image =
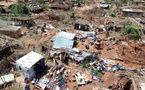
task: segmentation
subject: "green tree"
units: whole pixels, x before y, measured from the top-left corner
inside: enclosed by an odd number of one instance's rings
[[[10,5],[9,8],[11,10],[11,14],[14,16],[18,16],[24,14],[28,14],[31,10],[31,8],[27,6],[26,5],[26,4],[22,2],[18,2],[18,3]]]
[[[131,35],[133,35],[135,37],[140,37],[141,35],[141,31],[136,27],[131,25],[129,26],[128,27],[124,29],[124,34]]]
[[[83,0],[76,0],[76,3],[78,7],[82,7],[81,6],[83,2]]]
[[[116,17],[116,13],[112,11],[109,13],[111,15],[109,16]]]

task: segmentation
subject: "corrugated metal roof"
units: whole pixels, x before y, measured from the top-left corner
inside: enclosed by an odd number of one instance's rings
[[[17,59],[16,63],[23,66],[27,68],[30,68],[41,59],[44,58],[43,56],[37,53],[32,51],[32,52],[29,53],[22,57],[18,60]]]
[[[63,32],[59,32],[57,35],[57,36],[61,36],[69,39],[74,39],[74,38],[76,34],[74,33]]]
[[[76,34],[72,33],[64,32],[60,32],[56,35],[54,43],[53,48],[59,49],[64,48],[72,48],[73,47],[74,39],[74,38]]]

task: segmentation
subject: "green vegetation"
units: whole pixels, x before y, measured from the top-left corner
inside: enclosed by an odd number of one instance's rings
[[[45,10],[49,10],[49,4],[47,3],[48,4],[44,4],[44,8]]]
[[[6,21],[10,20],[9,19],[8,17],[0,16],[0,19]]]
[[[83,2],[83,0],[76,0],[76,3],[78,7],[82,7],[81,6]]]
[[[129,4],[133,2],[133,0],[120,0],[120,2],[125,4]]]
[[[111,4],[112,3],[111,0],[105,0],[106,5],[107,4]]]
[[[75,12],[71,13],[70,18],[75,18],[75,13],[73,13]]]
[[[36,0],[34,1],[41,4],[45,4],[45,1],[43,0]]]
[[[48,2],[43,5],[43,6],[46,11],[51,12],[55,12],[50,8],[49,4],[50,5]]]
[[[87,68],[87,64],[90,62],[86,60],[84,62],[83,60],[82,66],[83,68]]]
[[[129,0],[120,0],[121,2],[127,4],[127,1]]]
[[[133,35],[135,37],[140,37],[141,35],[141,31],[136,27],[131,25],[129,26],[128,27],[124,29],[124,34],[131,35]]]
[[[116,17],[116,13],[112,11],[109,12],[110,16],[115,17]]]
[[[18,2],[18,3],[10,5],[9,8],[11,10],[11,14],[9,15],[14,16],[16,16],[28,14],[31,10],[31,8],[27,6],[26,5],[26,4],[22,2]]]

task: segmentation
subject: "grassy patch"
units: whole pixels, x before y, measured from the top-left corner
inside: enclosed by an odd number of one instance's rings
[[[4,16],[0,16],[0,19],[5,21],[9,21],[9,18]]]

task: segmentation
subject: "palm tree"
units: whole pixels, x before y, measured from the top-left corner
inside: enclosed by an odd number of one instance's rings
[[[26,4],[22,2],[18,2],[18,3],[10,5],[9,8],[11,10],[11,14],[15,15],[13,16],[18,16],[22,14],[28,14],[31,10],[31,8],[27,6],[26,5]]]

